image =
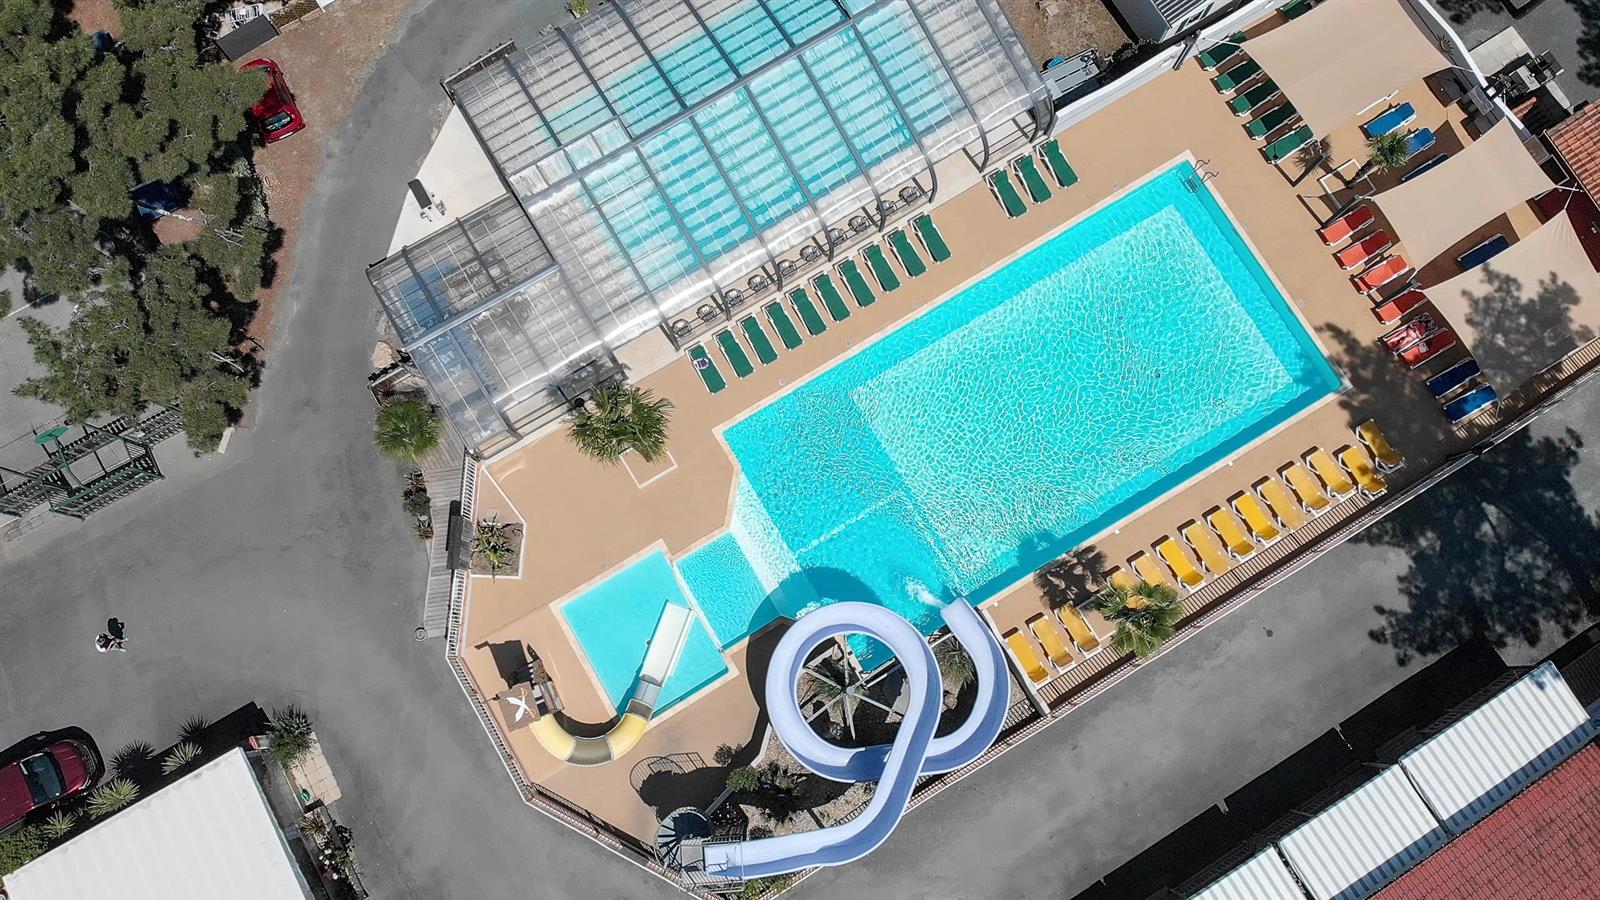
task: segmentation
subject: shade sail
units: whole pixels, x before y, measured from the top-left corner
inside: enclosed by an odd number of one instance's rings
[[[1600,325],[1600,278],[1583,249],[1569,217],[1562,213],[1485,264],[1425,290],[1426,294],[1472,350],[1482,370],[1502,395],[1516,389],[1536,374],[1557,363],[1595,337]]]
[[[1250,57],[1264,68],[1317,136],[1326,136],[1346,121],[1400,87],[1452,65],[1401,0],[1327,0],[1306,14],[1266,33],[1250,38],[1244,46]]]
[[[1453,244],[1511,208],[1555,187],[1524,147],[1510,120],[1505,118],[1479,139],[1422,175],[1376,195],[1375,200],[1404,246],[1407,258],[1420,269]]]

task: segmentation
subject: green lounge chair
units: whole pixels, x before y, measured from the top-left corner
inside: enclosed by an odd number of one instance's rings
[[[803,340],[793,321],[779,301],[772,301],[764,307],[768,319],[786,349],[793,350],[801,346]]]
[[[1293,1],[1278,8],[1278,11],[1284,15],[1287,19],[1291,20],[1295,19],[1314,8],[1316,4],[1313,0],[1291,0]]]
[[[1241,31],[1231,35],[1223,41],[1198,54],[1197,58],[1204,69],[1214,70],[1219,66],[1231,59],[1242,50],[1241,44],[1245,39],[1245,34]]]
[[[1251,59],[1231,68],[1212,80],[1218,91],[1223,92],[1232,92],[1254,77],[1262,71],[1261,67],[1255,60]]]
[[[755,316],[749,316],[741,320],[740,324],[747,341],[755,352],[758,360],[764,365],[769,365],[777,360],[778,356],[776,350]]]
[[[833,320],[840,323],[851,315],[851,310],[845,302],[837,286],[829,275],[823,273],[815,279],[814,286]]]
[[[1030,197],[1034,203],[1041,203],[1051,198],[1051,192],[1045,180],[1039,170],[1035,157],[1030,153],[1017,159],[1015,164],[1018,175],[1026,188]]]
[[[909,277],[915,278],[924,274],[927,270],[926,264],[921,259],[907,234],[902,229],[896,229],[889,234],[889,243],[902,267]]]
[[[1279,127],[1298,118],[1298,114],[1291,103],[1284,103],[1246,124],[1246,131],[1254,139],[1261,139]]]
[[[886,293],[896,290],[901,284],[899,277],[892,267],[881,245],[874,243],[865,248],[864,255],[880,286]],[[847,275],[847,285],[851,281]],[[852,284],[852,291],[856,290]]]
[[[1008,173],[1004,169],[995,172],[987,179],[992,192],[1006,213],[1008,217],[1015,218],[1020,216],[1026,212],[1027,208],[1011,179]]]
[[[744,350],[731,331],[726,329],[717,333],[716,338],[718,345],[738,378],[745,378],[754,372],[754,367]]]
[[[790,300],[810,336],[816,336],[822,334],[826,329],[826,323],[804,288],[796,288],[788,294]]]
[[[1058,185],[1064,189],[1070,187],[1078,181],[1078,177],[1070,165],[1057,140],[1051,139],[1043,144],[1041,148],[1043,158],[1049,168]]]
[[[1256,107],[1279,95],[1280,91],[1277,85],[1269,78],[1239,95],[1229,99],[1228,104],[1235,115],[1242,116],[1250,114]]]
[[[932,260],[936,263],[948,260],[951,256],[951,252],[934,222],[929,215],[924,214],[914,219],[914,226],[923,245]]]
[[[704,384],[710,393],[714,394],[726,389],[727,382],[704,347],[697,344],[688,351],[688,356]]]
[[[1264,154],[1269,162],[1276,163],[1281,161],[1309,142],[1312,137],[1312,129],[1308,124],[1302,126],[1270,143],[1264,149]]]
[[[854,260],[848,259],[839,264],[839,271],[858,306],[865,307],[870,305],[877,299],[874,294],[859,267]]]

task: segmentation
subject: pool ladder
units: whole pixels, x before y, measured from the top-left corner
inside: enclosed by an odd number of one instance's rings
[[[1209,168],[1210,160],[1202,159],[1195,162],[1196,171],[1200,172],[1200,177],[1196,179],[1185,178],[1184,183],[1191,193],[1197,193],[1206,181],[1217,178],[1219,173]]]

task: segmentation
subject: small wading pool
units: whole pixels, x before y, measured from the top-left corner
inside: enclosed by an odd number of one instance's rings
[[[797,616],[813,605],[854,598],[891,606],[928,632],[939,626],[938,607],[956,596],[980,603],[1264,434],[1339,388],[1339,377],[1189,163],[1172,167],[885,336],[725,428],[722,434],[741,471],[730,529],[676,561],[717,645],[728,648],[778,616]],[[619,646],[610,637],[573,625],[592,661]],[[856,637],[856,650],[869,669],[886,661],[884,649]],[[595,666],[635,672],[644,652],[630,648],[631,661]]]

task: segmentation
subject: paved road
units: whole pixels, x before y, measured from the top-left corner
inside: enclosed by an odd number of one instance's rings
[[[514,29],[531,32],[557,5],[425,0],[410,13],[341,132],[307,211],[298,264],[254,430],[241,435],[225,457],[188,465],[185,472],[85,524],[0,548],[0,747],[46,726],[81,725],[112,751],[133,740],[166,745],[182,721],[196,712],[218,716],[246,702],[302,704],[321,726],[377,897],[671,897],[667,888],[519,804],[433,644],[411,641],[424,562],[398,508],[399,477],[370,450],[371,406],[361,386],[376,313],[361,267],[383,254],[401,187],[421,157],[442,104],[437,79]],[[799,896],[1060,897],[1073,894],[1407,675],[1366,634],[1377,622],[1371,604],[1402,605],[1395,582],[1406,561],[1396,550],[1348,545],[1162,658],[1137,676],[911,816],[884,849],[857,865],[811,879]],[[110,614],[127,619],[132,650],[126,656],[98,657],[88,643]],[[1595,439],[1600,417],[1599,385],[1561,412]],[[1578,476],[1589,508],[1600,506],[1600,455],[1586,449]]]
[[[1455,25],[1458,34],[1469,47],[1480,44],[1509,26],[1514,26],[1530,47],[1539,52],[1551,51],[1564,70],[1555,80],[1574,106],[1586,100],[1600,99],[1600,88],[1581,81],[1577,74],[1583,63],[1578,47],[1585,30],[1583,17],[1575,0],[1542,0],[1521,18],[1514,18],[1506,12],[1504,6],[1494,0],[1443,0],[1440,6],[1448,12],[1460,12],[1466,15],[1465,21]],[[1599,22],[1591,28],[1600,29]]]
[[[307,210],[299,255],[253,429],[238,436],[225,457],[207,460],[78,527],[43,530],[0,550],[0,747],[45,728],[77,724],[91,731],[109,754],[134,739],[165,747],[192,713],[220,716],[246,702],[301,704],[316,720],[346,795],[343,812],[354,829],[376,897],[635,897],[666,894],[662,884],[521,805],[445,665],[440,644],[413,642],[425,561],[399,510],[399,473],[371,450],[372,407],[363,387],[377,313],[363,267],[384,254],[405,182],[414,172],[445,105],[438,79],[513,33],[529,34],[560,11],[558,1],[507,3],[438,0],[412,8],[336,140]],[[130,653],[101,657],[90,642],[111,614],[127,620]]]

